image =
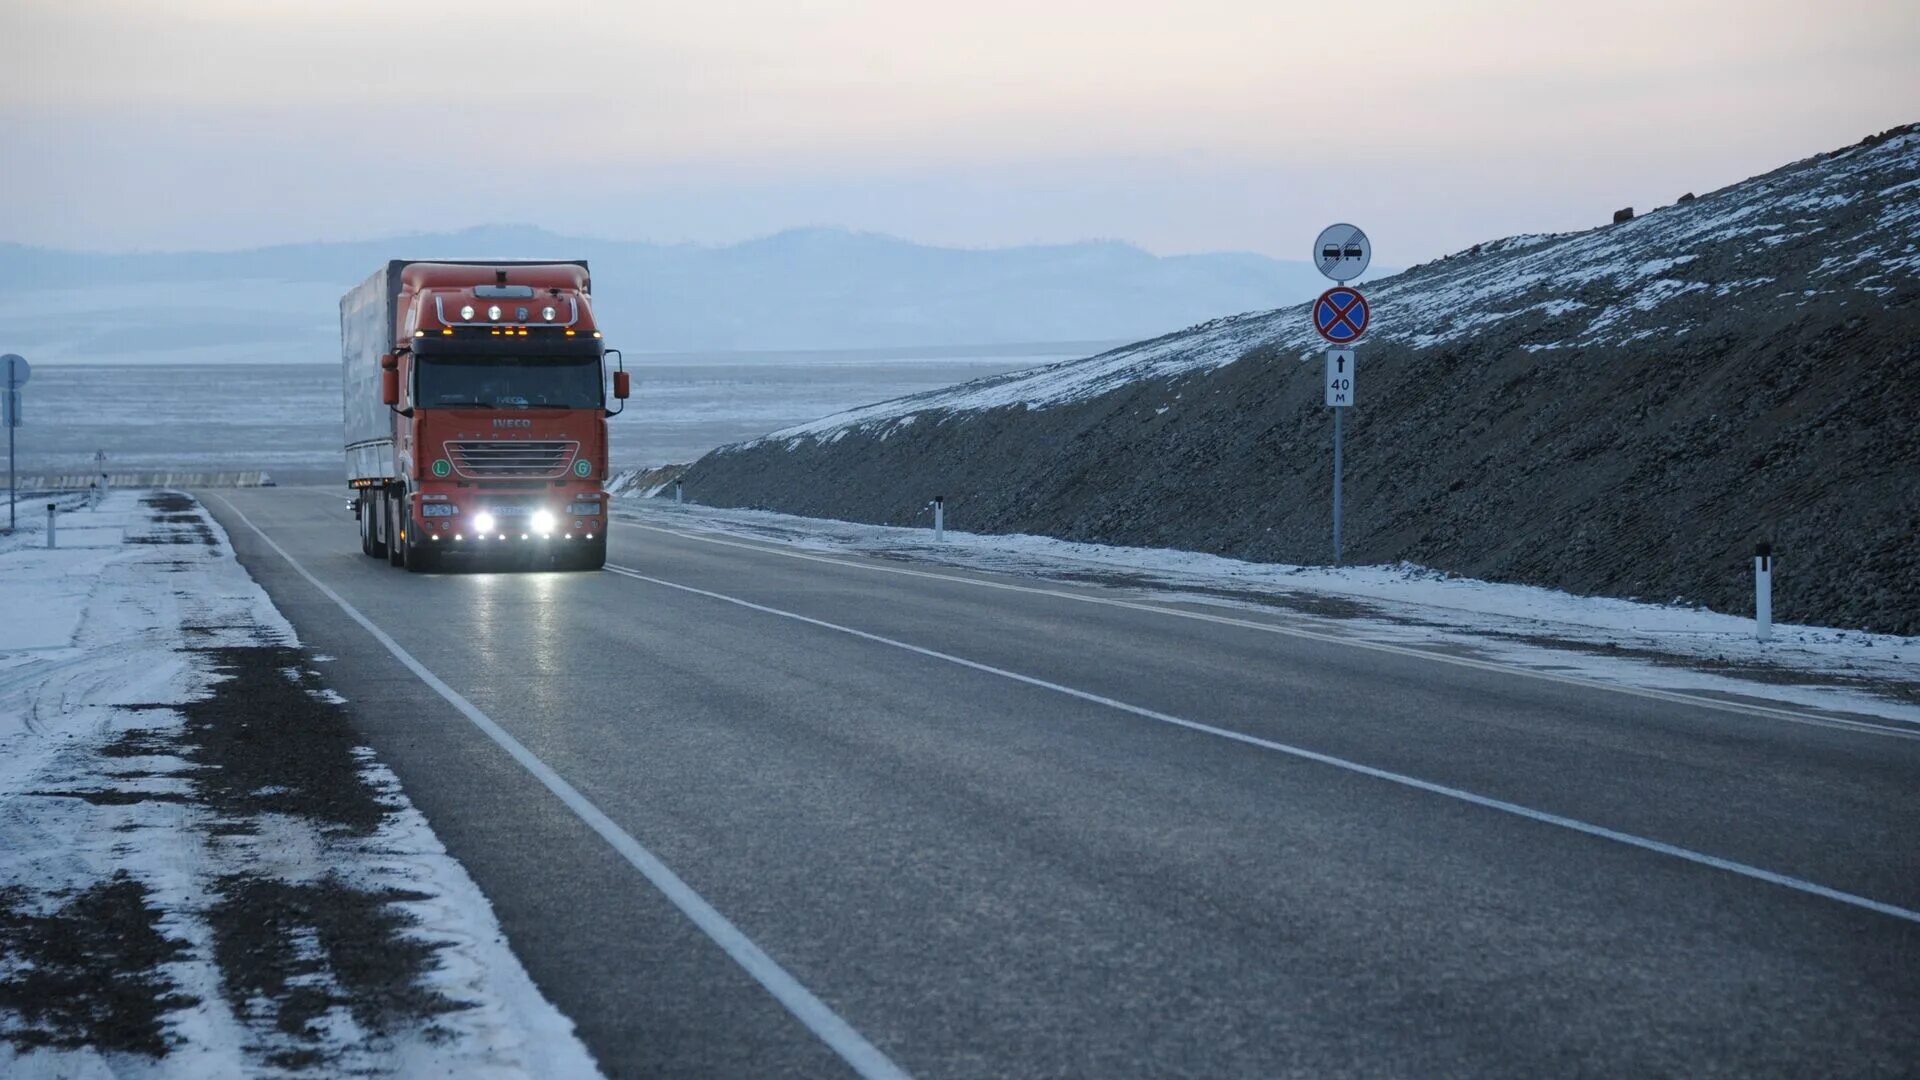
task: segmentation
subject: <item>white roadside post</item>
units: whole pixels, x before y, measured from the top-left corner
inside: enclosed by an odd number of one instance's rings
[[[944,543],[944,497],[936,494],[930,504],[933,510],[933,519],[934,539],[936,543]]]
[[[683,500],[683,482],[677,478],[674,482],[674,497],[676,506],[684,505]]]
[[[46,547],[51,550],[56,547],[56,536],[55,532],[57,503],[49,502],[46,506],[47,514]]]
[[[1764,643],[1770,641],[1772,620],[1771,599],[1772,558],[1770,543],[1762,542],[1755,546],[1754,569],[1755,573],[1756,635],[1758,641]]]
[[[1352,346],[1364,335],[1370,320],[1370,308],[1362,294],[1345,283],[1359,277],[1371,263],[1370,241],[1362,230],[1349,224],[1335,224],[1321,231],[1315,242],[1312,255],[1319,271],[1337,284],[1322,294],[1312,307],[1311,315],[1317,332],[1334,347],[1327,351],[1326,405],[1333,409],[1333,563],[1339,566],[1343,557],[1343,411],[1354,404],[1356,360]]]

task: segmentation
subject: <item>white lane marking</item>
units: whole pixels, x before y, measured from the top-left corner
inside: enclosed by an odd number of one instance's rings
[[[857,629],[716,592],[656,578],[625,567],[609,565],[605,568],[610,573],[811,625],[1057,693],[1155,721],[1280,753],[1554,826],[1691,862],[1920,924],[1920,912],[1832,888],[1806,880],[1659,841],[1307,749],[1187,719],[1049,681]]]
[[[623,519],[628,525],[693,541],[866,571],[930,579],[977,587],[1032,594],[1189,619],[1416,658],[1427,661],[1709,709],[1893,737],[1920,740],[1920,728],[1853,720],[1702,697],[1687,693],[1603,682],[1493,662],[1431,652],[1426,650],[1250,620],[1046,588],[835,558],[726,539],[687,531],[643,524],[627,516]]]
[[[795,978],[647,848],[621,828],[574,787],[505,730],[406,651],[402,646],[302,565],[222,495],[214,495],[300,575],[364,629],[392,655],[510,755],[633,866],[675,906],[807,1028],[830,1047],[860,1076],[872,1078],[904,1078],[909,1075]]]

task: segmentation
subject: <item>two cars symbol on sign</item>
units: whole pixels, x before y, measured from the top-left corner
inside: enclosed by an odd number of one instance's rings
[[[1339,282],[1358,279],[1370,265],[1371,251],[1370,242],[1363,230],[1345,223],[1329,226],[1320,233],[1314,244],[1313,255],[1317,267],[1323,275]]]
[[[1328,290],[1319,297],[1312,308],[1315,330],[1328,342],[1340,346],[1352,344],[1364,336],[1370,317],[1370,309],[1363,295],[1351,287],[1341,286]]]

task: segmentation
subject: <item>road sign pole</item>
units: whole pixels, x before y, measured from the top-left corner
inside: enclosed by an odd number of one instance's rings
[[[1337,407],[1334,411],[1333,446],[1333,559],[1335,566],[1340,565],[1342,558],[1343,475],[1342,416],[1345,410]]]

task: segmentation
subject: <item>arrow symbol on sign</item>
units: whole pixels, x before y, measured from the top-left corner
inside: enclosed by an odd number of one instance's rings
[[[1336,356],[1337,372],[1344,373],[1344,363],[1345,359],[1344,355]]]

